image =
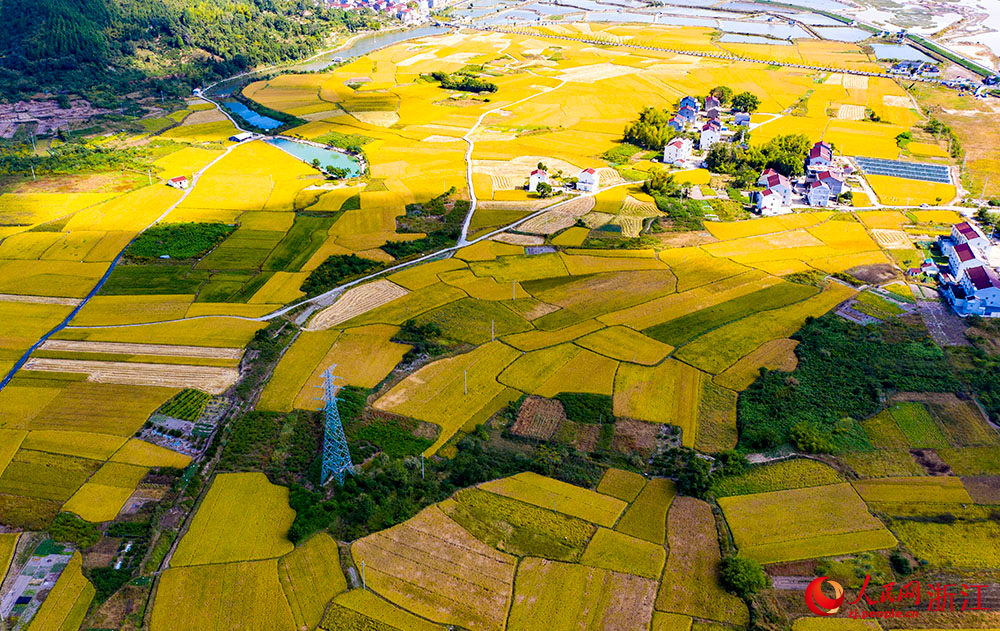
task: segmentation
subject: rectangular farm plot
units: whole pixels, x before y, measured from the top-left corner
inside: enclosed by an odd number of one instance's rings
[[[766,342],[756,349],[736,362],[713,379],[715,383],[738,392],[747,389],[760,375],[759,369],[764,366],[770,370],[793,371],[797,366],[797,357],[794,351],[799,342],[791,339],[779,339]]]
[[[656,586],[655,581],[640,577],[582,565],[568,564],[534,558],[526,558],[519,568],[514,593],[514,601],[507,628],[511,631],[570,631],[578,629],[600,629],[610,631],[630,631],[647,628],[652,617]]]
[[[277,559],[250,562],[228,563],[189,567],[172,567],[163,574],[158,585],[150,621],[150,631],[196,631],[234,629],[246,631],[277,631],[297,628],[278,578]]]
[[[853,295],[855,290],[836,283],[827,284],[821,293],[805,300],[779,309],[758,313],[725,325],[703,335],[679,350],[675,355],[679,359],[712,374],[721,372],[768,341],[790,336],[801,327],[807,317],[818,317]]]
[[[585,550],[579,562],[583,565],[602,568],[616,572],[654,579],[659,579],[666,559],[666,553],[662,545],[648,542],[616,531],[599,528]]]
[[[526,472],[511,477],[484,483],[479,487],[485,490],[585,520],[608,528],[612,527],[626,507],[626,503],[618,499],[566,483],[547,478],[534,473]]]
[[[896,404],[889,409],[891,415],[912,447],[919,448],[943,448],[949,446],[943,434],[923,404],[914,402]]]
[[[271,484],[263,473],[234,473],[217,475],[173,556],[172,566],[185,566],[272,558],[291,552],[294,546],[285,536],[294,518],[294,511],[288,506],[288,489]]]
[[[854,487],[866,502],[889,503],[916,503],[949,504],[953,503],[970,504],[975,503],[958,477],[924,476],[922,477],[893,478],[859,481],[853,483]]]
[[[462,290],[443,283],[437,283],[415,292],[411,292],[346,320],[337,320],[345,326],[356,326],[367,324],[379,323],[400,325],[416,316],[467,296]],[[336,302],[333,307],[337,306]]]
[[[669,553],[664,578],[660,585],[655,604],[655,610],[693,616],[741,625],[749,621],[748,609],[742,600],[724,590],[719,582],[718,569],[721,558],[718,542],[718,533],[711,507],[705,502],[689,497],[679,497],[674,500],[668,515]]]
[[[145,467],[161,467],[184,468],[191,462],[190,456],[172,451],[154,444],[133,438],[128,441],[122,448],[111,457],[110,461]]]
[[[330,328],[407,295],[409,291],[385,279],[380,279],[373,282],[350,288],[339,297],[334,304],[319,312],[309,323],[307,330],[321,330]]]
[[[581,346],[601,355],[622,361],[630,362],[649,366],[657,364],[665,358],[675,349],[671,345],[665,344],[624,326],[614,326],[586,335],[575,342]]]
[[[319,403],[314,400],[319,391],[316,386],[321,386],[323,371],[335,365],[335,374],[343,379],[344,384],[357,386],[363,388],[374,388],[392,371],[412,346],[389,341],[398,331],[398,327],[387,325],[370,325],[346,330],[339,336],[316,366],[295,397],[294,404],[295,409],[316,409]]]
[[[443,427],[440,439],[449,437],[505,390],[505,386],[497,381],[497,376],[521,353],[500,342],[491,342],[464,354],[432,362],[409,376],[375,401],[374,406],[379,409],[433,423]]]
[[[531,324],[521,316],[499,302],[477,300],[473,298],[463,298],[423,314],[415,319],[420,325],[433,324],[441,329],[443,337],[472,344],[482,344],[496,337],[532,330]]]
[[[94,523],[98,523],[112,520],[116,517],[131,495],[134,489],[87,482],[64,504],[62,510],[76,514],[85,520]]]
[[[538,328],[548,330],[559,329],[572,324],[646,302],[674,292],[676,280],[671,272],[663,270],[639,270],[596,274],[573,278],[545,280],[525,283],[525,289],[542,302],[559,306],[560,310],[544,316],[533,322]]]
[[[616,526],[615,530],[662,546],[666,536],[666,520],[668,510],[676,494],[676,488],[674,482],[668,479],[656,478],[649,481],[630,506]]]
[[[341,568],[339,551],[337,543],[328,533],[319,533],[304,544],[278,561],[278,577],[287,598],[297,626],[313,629],[320,623],[327,605],[336,595],[346,590],[347,584]]]
[[[446,631],[446,627],[428,621],[396,606],[368,590],[362,589],[355,589],[337,596],[329,607],[320,628],[326,631],[335,631],[361,629],[397,629],[401,631]]]
[[[703,382],[709,376],[692,367],[672,359],[667,359],[656,367],[646,367],[622,363],[615,378],[614,397],[614,411],[616,416],[622,416],[650,422],[671,424],[680,427],[683,432],[683,445],[694,446]]]
[[[367,587],[397,605],[435,622],[458,625],[476,631],[499,631],[504,628],[515,574],[516,558],[496,550],[477,540],[433,505],[402,524],[356,541],[351,548],[355,563],[365,562]]]
[[[646,483],[645,477],[637,473],[620,469],[612,468],[605,472],[597,488],[599,493],[620,499],[627,502],[632,502],[639,495]]]
[[[561,392],[581,392],[612,395],[615,374],[620,364],[616,361],[571,344],[563,344],[524,354],[514,361],[498,378],[501,383],[528,393],[551,397]]]
[[[236,382],[240,372],[236,368],[222,367],[148,363],[37,358],[33,357],[24,365],[25,370],[62,373],[86,373],[90,382],[125,385],[152,386],[174,388],[193,388],[214,394],[221,394]]]
[[[719,504],[732,530],[735,542],[741,554],[764,563],[770,563],[844,554],[895,546],[895,539],[878,519],[869,513],[862,499],[848,483],[833,485],[720,498]]]
[[[564,276],[569,274],[560,256],[556,253],[527,256],[500,256],[492,261],[475,261],[470,263],[470,267],[477,276],[491,276],[499,282],[511,283],[513,281],[521,282],[531,280]]]
[[[49,453],[20,449],[14,456],[0,477],[0,493],[58,501],[65,501],[101,466],[99,461]]]

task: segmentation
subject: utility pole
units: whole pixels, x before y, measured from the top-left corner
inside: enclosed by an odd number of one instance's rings
[[[491,341],[495,341],[495,320],[491,320]]]
[[[147,174],[149,182],[149,185],[152,185],[151,174],[151,170],[149,169],[147,169]]]
[[[30,165],[33,180],[35,180],[37,179],[35,173],[34,166],[32,165]]]
[[[990,177],[988,173],[985,182],[983,188],[980,199],[980,203],[984,200],[986,192]]]
[[[467,369],[463,371],[464,381],[464,394],[466,394],[466,396],[468,392],[467,387]]]

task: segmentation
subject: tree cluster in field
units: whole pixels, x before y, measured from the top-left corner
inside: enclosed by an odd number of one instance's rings
[[[398,260],[423,254],[448,247],[456,243],[456,237],[451,230],[443,230],[430,233],[425,237],[419,239],[404,241],[389,241],[379,248]]]
[[[359,134],[344,134],[336,131],[332,131],[323,135],[313,138],[313,141],[330,146],[341,148],[356,153],[363,153],[363,146],[368,143],[373,141],[373,138]]]
[[[712,495],[712,487],[715,480],[722,477],[740,475],[747,471],[749,464],[744,455],[736,450],[727,450],[714,455],[714,459],[710,459],[689,448],[681,447],[672,447],[653,457],[651,465],[652,474],[675,479],[679,493],[705,500]]]
[[[94,545],[100,540],[101,534],[96,526],[71,513],[64,512],[57,515],[48,528],[49,535],[53,540],[64,543],[71,543],[81,550]]]
[[[569,420],[581,423],[596,424],[613,424],[615,420],[613,408],[613,400],[611,396],[591,393],[574,393],[560,392],[554,398],[562,403],[566,415]]]
[[[950,146],[950,156],[959,158],[962,154],[962,148],[959,139],[952,129],[946,124],[931,116],[923,127],[925,132],[933,134],[937,137],[943,136],[949,140]]]
[[[124,255],[127,260],[135,262],[147,262],[165,256],[175,260],[187,260],[199,258],[227,238],[237,227],[221,223],[179,223],[177,224],[158,224],[141,233],[127,248]]]
[[[891,321],[877,327],[866,328],[849,323],[833,314],[810,320],[792,337],[800,342],[795,351],[799,364],[792,373],[762,369],[761,376],[738,398],[739,447],[755,450],[768,450],[788,443],[801,451],[816,453],[871,447],[856,419],[866,419],[880,411],[886,391],[925,392],[954,392],[961,388],[943,351],[920,329],[911,329],[901,321]]]
[[[193,87],[255,67],[300,59],[316,51],[335,30],[356,30],[379,26],[374,13],[334,9],[300,0],[204,0],[194,4],[180,0],[131,0],[71,2],[60,0],[5,0],[0,5],[0,97],[18,99],[40,92],[67,92],[81,94],[99,106],[118,109],[122,94],[140,93],[184,97]],[[143,55],[152,54],[152,62],[139,64],[135,58],[141,50]]]
[[[801,176],[804,172],[804,164],[812,144],[807,136],[803,134],[777,136],[763,145],[746,148],[736,144],[726,143],[718,143],[712,146],[706,157],[706,165],[710,171],[734,176],[736,185],[740,187],[748,186],[757,180],[762,171],[769,168],[789,177]]]
[[[351,255],[332,255],[309,274],[301,286],[301,290],[310,296],[315,296],[342,283],[381,269],[384,265],[380,262],[350,254]]]
[[[288,534],[289,540],[298,543],[318,531],[328,528],[337,539],[350,540],[385,529],[409,519],[424,507],[444,500],[457,490],[490,480],[528,471],[543,473],[571,483],[594,486],[603,470],[595,466],[581,466],[578,456],[565,456],[549,471],[542,462],[520,451],[512,451],[488,446],[486,431],[481,429],[458,441],[456,457],[426,459],[422,476],[420,458],[393,459],[383,455],[376,458],[366,469],[346,478],[343,487],[333,486],[333,495],[327,499],[324,495],[301,486],[292,486],[290,496],[290,504],[297,514]]]
[[[392,338],[393,342],[410,345],[412,347],[403,358],[403,363],[425,356],[433,358],[442,355],[448,350],[442,341],[443,334],[439,325],[434,322],[419,323],[411,318],[402,324],[399,331]]]
[[[650,150],[662,150],[667,143],[678,135],[677,131],[668,125],[669,121],[673,118],[673,114],[666,111],[651,107],[644,107],[637,119],[624,127],[623,138],[625,142],[638,147]]]
[[[431,77],[435,80],[439,82],[442,88],[461,91],[478,93],[483,92],[493,93],[498,90],[498,86],[490,81],[461,72],[451,74],[440,71],[431,72]]]

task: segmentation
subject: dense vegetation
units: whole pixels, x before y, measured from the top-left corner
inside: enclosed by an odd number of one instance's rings
[[[431,77],[435,80],[439,82],[442,88],[470,92],[487,92],[492,93],[498,91],[498,86],[490,81],[461,72],[449,74],[441,71],[436,71],[431,73]]]
[[[60,513],[54,519],[48,530],[51,537],[56,541],[66,543],[72,543],[81,549],[90,547],[98,542],[101,536],[100,531],[92,524],[71,513]]]
[[[0,154],[0,175],[15,174],[31,174],[40,175],[86,172],[99,172],[129,169],[145,172],[153,159],[148,148],[135,148],[123,149],[72,142],[51,148],[45,154],[36,155],[29,144],[17,146],[12,143],[5,143]]]
[[[197,0],[4,0],[0,6],[0,98],[17,99],[43,91],[80,93],[99,106],[118,108],[121,96],[141,89],[148,94],[185,95],[195,85],[257,66],[299,59],[315,51],[336,30],[354,30],[375,24],[373,14],[333,9],[305,0]]]
[[[737,144],[719,143],[713,145],[706,157],[706,165],[711,172],[734,175],[738,186],[747,186],[758,178],[762,170],[771,168],[786,176],[801,176],[804,172],[804,163],[812,144],[804,134],[776,136],[763,145],[746,148]]]
[[[942,350],[920,331],[899,323],[888,323],[879,327],[866,328],[851,324],[834,315],[809,320],[793,338],[801,341],[796,350],[799,366],[791,373],[763,370],[761,375],[738,399],[740,446],[756,450],[772,448],[783,443],[792,443],[804,451],[834,451],[841,448],[865,446],[866,439],[855,420],[868,418],[879,411],[885,391],[934,392],[956,391],[959,387]]]
[[[340,148],[357,153],[362,153],[362,149],[365,144],[373,141],[373,138],[359,134],[345,134],[334,131],[328,133],[312,139],[314,142],[318,142],[326,145]]]
[[[419,239],[406,241],[389,241],[379,248],[397,259],[403,259],[448,247],[456,243],[456,239],[450,231],[437,231],[429,234],[425,237]]]
[[[589,393],[567,393],[563,392],[556,395],[555,399],[559,400],[563,405],[567,418],[576,422],[597,424],[614,422],[613,401],[612,396]]]
[[[125,252],[125,258],[131,261],[142,262],[157,259],[165,256],[177,260],[195,259],[200,257],[220,243],[235,230],[235,226],[221,223],[179,223],[153,226],[138,236]]]
[[[302,284],[301,290],[312,296],[332,288],[343,282],[380,268],[382,264],[373,260],[359,257],[353,253],[349,255],[335,255],[331,256],[314,270],[310,274]]]
[[[673,138],[677,135],[676,131],[667,124],[673,116],[665,111],[650,107],[646,107],[640,113],[638,119],[625,127],[623,135],[624,141],[642,148],[653,150],[661,150]]]

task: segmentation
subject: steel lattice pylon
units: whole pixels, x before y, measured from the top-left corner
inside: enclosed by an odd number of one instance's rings
[[[322,481],[325,485],[332,477],[336,477],[338,484],[343,484],[345,472],[354,475],[354,469],[343,428],[337,405],[337,394],[341,386],[336,383],[339,378],[332,374],[335,366],[331,366],[323,374],[323,379],[325,422],[323,445]]]

